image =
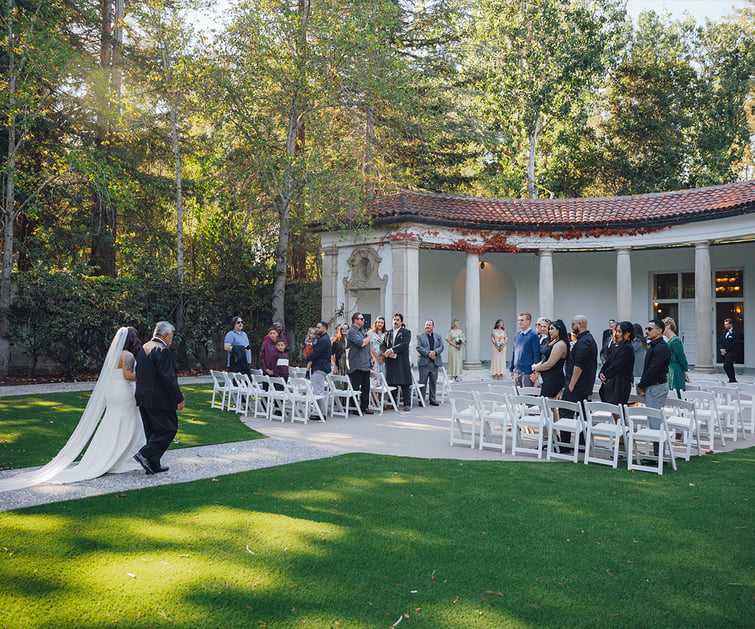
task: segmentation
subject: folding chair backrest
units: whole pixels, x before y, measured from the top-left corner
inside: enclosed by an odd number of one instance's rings
[[[540,387],[530,386],[524,386],[522,387],[518,387],[517,394],[523,396],[534,396],[539,397],[540,393]]]
[[[509,395],[517,395],[518,393],[516,385],[512,382],[510,383],[500,383],[496,384],[488,383],[488,388],[489,392],[506,394]]]
[[[664,409],[674,410],[685,411],[692,413],[696,412],[696,407],[693,401],[688,400],[684,399],[668,398],[664,404]]]
[[[515,413],[519,414],[521,416],[529,414],[527,410],[537,407],[544,416],[547,413],[544,398],[530,395],[516,395],[514,396],[510,396],[510,402]]]
[[[493,392],[475,392],[474,394],[476,397],[480,411],[490,413],[500,411],[508,411],[510,408],[509,399],[507,395]]]
[[[687,390],[682,392],[682,399],[688,400],[694,402],[698,410],[716,410],[716,399],[714,395],[708,391],[691,391]]]
[[[596,421],[606,423],[615,423],[623,422],[624,412],[622,406],[612,404],[608,403],[595,401],[596,402],[585,401],[584,406],[585,418],[588,423],[593,423]]]
[[[470,408],[477,408],[477,403],[473,393],[454,391],[449,397],[452,411],[452,415],[466,410]]]
[[[657,419],[663,424],[665,424],[665,416],[662,409],[659,409],[647,407],[628,407],[628,406],[623,409],[625,418],[631,430],[633,423],[639,423],[648,424],[648,419]]]
[[[558,411],[565,410],[573,412],[575,417],[583,421],[584,421],[584,416],[582,404],[578,402],[546,398],[546,405],[551,416],[553,417],[553,412]]]

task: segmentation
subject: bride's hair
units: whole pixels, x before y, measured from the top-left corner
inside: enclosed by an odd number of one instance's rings
[[[141,348],[142,344],[138,336],[136,329],[132,327],[128,327],[127,330],[128,330],[124,346],[124,350],[128,351],[135,356]]]

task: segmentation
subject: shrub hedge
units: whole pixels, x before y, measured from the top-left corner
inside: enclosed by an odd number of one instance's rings
[[[253,364],[258,360],[258,348],[271,321],[272,284],[268,279],[247,285],[222,286],[189,281],[180,287],[172,275],[140,278],[95,277],[55,271],[34,271],[17,274],[11,313],[11,343],[31,356],[33,373],[40,358],[57,363],[64,374],[71,376],[99,368],[116,328],[125,325],[135,327],[143,340],[149,337],[156,321],[165,319],[173,322],[177,329],[173,348],[178,369],[212,368],[224,365],[226,356],[222,346],[232,315],[243,316],[252,347]],[[300,358],[300,344],[305,338],[307,329],[320,319],[321,289],[320,283],[290,284],[287,291],[286,331],[293,361]]]

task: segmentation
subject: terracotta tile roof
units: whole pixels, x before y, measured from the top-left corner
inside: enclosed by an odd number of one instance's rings
[[[666,225],[740,214],[755,211],[755,181],[751,181],[679,191],[627,196],[561,199],[503,199],[454,196],[404,190],[394,194],[374,199],[367,204],[367,210],[377,224],[409,221],[452,226],[484,227],[491,229],[509,229],[537,227],[541,229],[568,229],[573,227],[600,226],[615,228]]]

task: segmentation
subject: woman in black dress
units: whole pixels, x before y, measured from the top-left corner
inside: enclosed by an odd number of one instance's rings
[[[569,339],[564,322],[560,318],[549,325],[548,332],[550,340],[542,351],[542,358],[540,362],[532,365],[533,376],[539,372],[542,379],[540,395],[549,398],[558,399],[564,386],[564,365],[569,353]]]
[[[599,373],[599,378],[602,383],[599,394],[602,401],[613,404],[627,404],[633,382],[633,373],[635,354],[632,344],[634,334],[633,323],[626,321],[622,321],[615,326],[614,333],[615,350],[609,354]]]

